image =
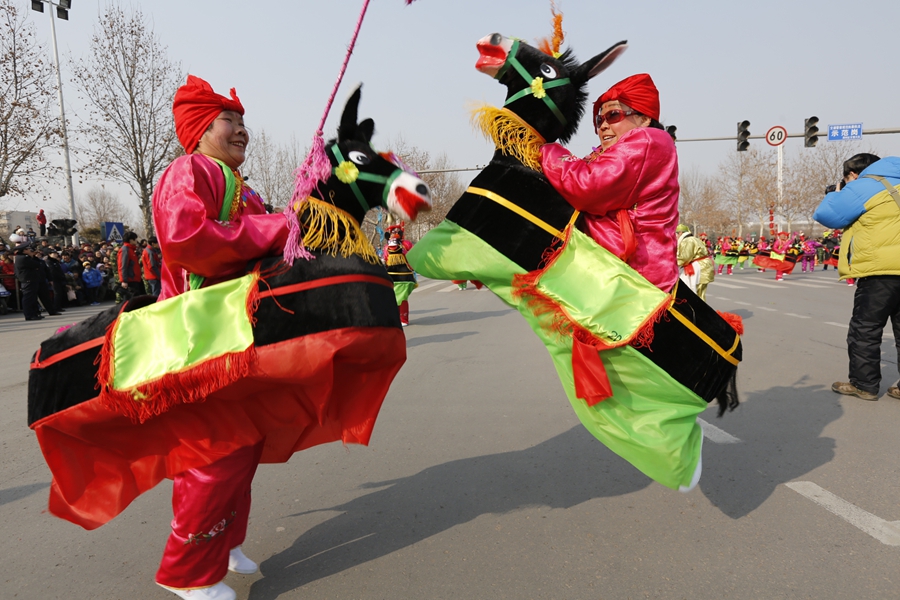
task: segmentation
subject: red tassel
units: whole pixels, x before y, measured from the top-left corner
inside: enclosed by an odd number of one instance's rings
[[[743,335],[744,329],[742,318],[740,315],[735,314],[721,311],[717,311],[720,316],[735,330],[738,335]]]
[[[576,336],[573,340],[572,364],[575,387],[575,393],[577,397],[585,400],[590,407],[606,399],[610,398],[613,394],[610,382],[597,348],[581,341]]]

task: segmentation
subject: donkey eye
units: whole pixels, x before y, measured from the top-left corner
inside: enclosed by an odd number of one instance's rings
[[[362,166],[367,165],[372,161],[369,156],[362,152],[358,151],[350,151],[348,154],[350,160],[357,164]]]
[[[542,75],[546,78],[553,78],[557,77],[557,72],[555,68],[549,64],[543,63],[540,68]]]

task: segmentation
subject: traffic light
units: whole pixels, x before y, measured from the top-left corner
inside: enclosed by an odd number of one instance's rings
[[[816,116],[813,116],[805,120],[804,125],[804,146],[808,148],[812,148],[816,146],[818,139],[818,134],[819,130],[816,125],[819,120]]]
[[[745,120],[737,124],[737,151],[745,151],[749,148],[749,143],[748,139],[751,135],[749,130],[750,122]]]
[[[68,11],[71,7],[71,0],[59,0],[59,4],[57,7],[57,17],[62,20],[68,20]]]
[[[71,236],[78,232],[75,226],[77,221],[73,219],[56,219],[51,221],[51,225],[57,230],[59,235],[67,236]]]

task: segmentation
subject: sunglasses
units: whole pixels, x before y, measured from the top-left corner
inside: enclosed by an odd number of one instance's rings
[[[595,127],[598,128],[605,122],[612,124],[618,123],[624,120],[628,116],[639,113],[633,110],[629,110],[613,109],[604,114],[598,114],[595,119]]]

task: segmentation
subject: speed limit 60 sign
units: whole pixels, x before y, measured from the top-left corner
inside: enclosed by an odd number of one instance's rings
[[[785,128],[781,126],[772,126],[766,134],[766,140],[769,145],[774,146],[779,146],[784,143],[787,137],[787,132]]]

